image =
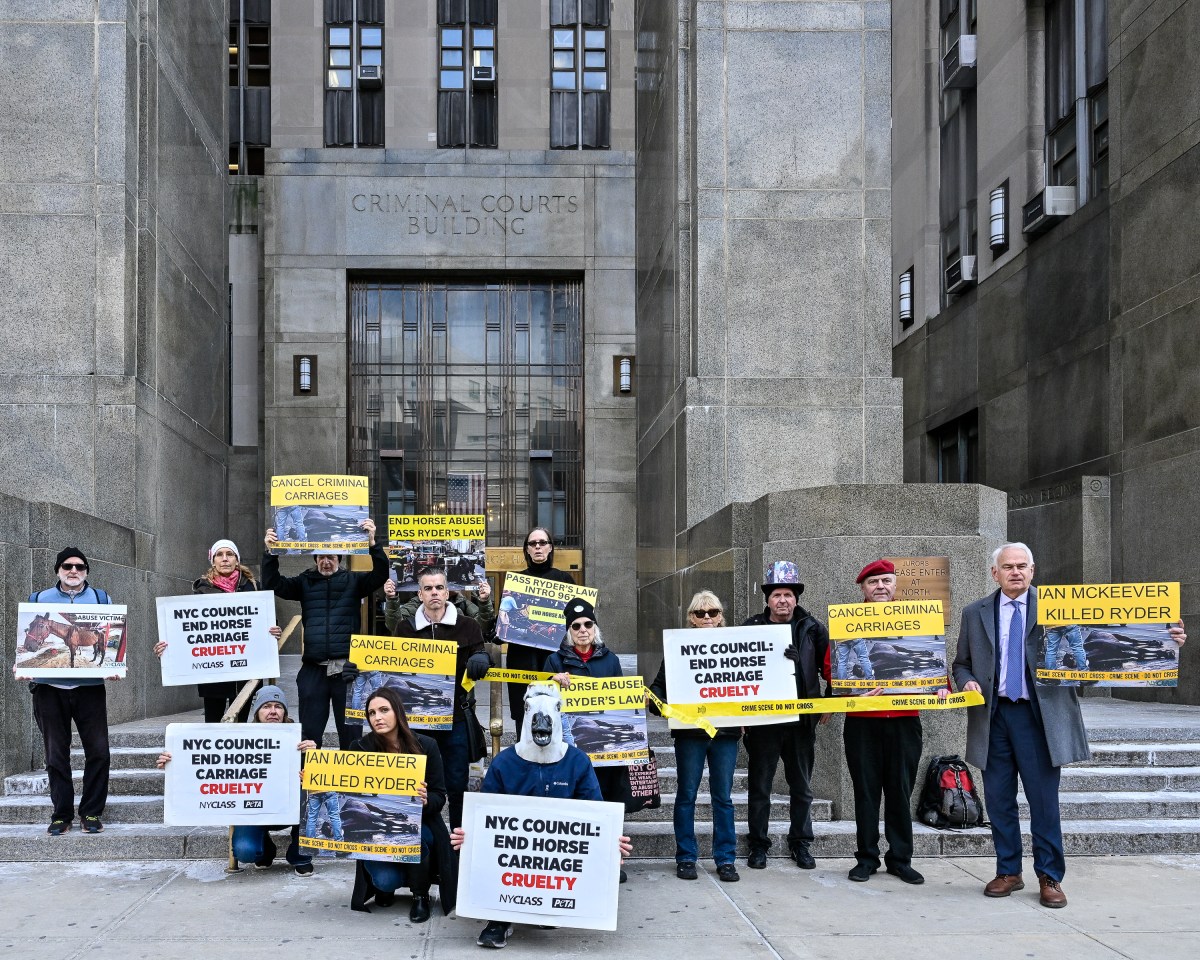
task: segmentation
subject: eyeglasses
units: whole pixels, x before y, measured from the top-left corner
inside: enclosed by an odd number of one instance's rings
[[[595,625],[594,621],[588,620],[578,620],[573,622],[572,622],[569,628],[571,631],[576,632],[582,629],[592,629]]]
[[[539,540],[526,541],[526,546],[534,548],[540,548],[550,546],[551,541],[544,539]]]
[[[692,615],[700,619],[715,619],[721,616],[722,612],[720,609],[699,609],[691,611]]]
[[[70,563],[69,562],[61,564],[60,569],[71,571],[82,571],[86,572],[88,568],[86,564],[78,563]]]

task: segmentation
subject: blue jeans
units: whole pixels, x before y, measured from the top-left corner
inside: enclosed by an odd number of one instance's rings
[[[856,640],[838,641],[836,645],[837,663],[836,680],[848,680],[852,678],[851,658],[856,659],[863,672],[863,679],[874,680],[874,673],[869,654],[869,643],[861,638]]]
[[[340,811],[340,797],[336,792],[328,791],[320,792],[309,792],[307,800],[307,817],[305,835],[309,837],[316,837],[319,814],[322,807],[328,809],[332,838],[336,841],[344,840],[344,834]]]
[[[1087,661],[1082,630],[1078,625],[1049,628],[1046,633],[1044,669],[1051,670],[1063,669],[1060,665],[1060,653],[1061,645],[1064,639],[1069,648],[1074,662],[1073,669],[1081,671],[1087,669]]]
[[[450,731],[434,731],[430,733],[437,743],[441,753],[447,793],[449,822],[451,829],[461,826],[462,820],[463,795],[467,789],[469,774],[467,722],[464,718],[455,721]]]
[[[363,864],[377,890],[386,894],[394,893],[398,888],[408,885],[412,888],[414,894],[427,894],[429,889],[428,868],[430,847],[432,843],[432,834],[428,827],[421,826],[421,864],[409,864],[391,861],[363,860]]]
[[[695,834],[695,812],[696,798],[706,759],[708,763],[713,823],[713,858],[718,865],[734,863],[736,847],[735,819],[731,791],[739,744],[738,738],[719,736],[711,739],[707,737],[681,736],[674,738],[678,784],[674,808],[674,829],[677,847],[676,860],[680,863],[697,861],[698,849]]]
[[[234,856],[239,863],[254,863],[269,864],[276,856],[276,848],[267,827],[254,825],[243,825],[233,827],[232,846]],[[311,863],[311,856],[301,853],[299,845],[299,826],[292,828],[291,837],[285,856],[287,862],[293,866],[302,865]]]
[[[304,508],[299,506],[280,508],[276,513],[277,537],[281,540],[288,540],[307,541],[307,536],[304,517]],[[289,532],[295,536],[288,536]]]

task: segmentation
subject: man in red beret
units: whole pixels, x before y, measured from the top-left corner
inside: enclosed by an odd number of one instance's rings
[[[887,872],[910,884],[923,884],[924,877],[911,866],[913,843],[911,800],[922,750],[922,728],[918,711],[873,711],[846,715],[843,736],[848,767],[854,790],[857,847],[856,864],[849,872],[849,880],[866,883],[881,865],[879,846],[879,815],[881,796],[884,801],[884,825],[888,851],[884,858]],[[884,603],[894,600],[896,585],[895,567],[889,560],[879,559],[865,566],[856,579],[866,603]],[[877,687],[864,695],[878,695],[883,688]],[[828,676],[830,664],[827,656],[825,667]]]

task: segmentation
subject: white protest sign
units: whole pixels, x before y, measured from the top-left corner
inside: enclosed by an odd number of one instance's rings
[[[173,756],[165,769],[164,800],[164,824],[180,826],[232,825],[286,825],[299,823],[300,793],[300,725],[292,723],[266,724],[168,724],[164,749]]]
[[[468,792],[464,797],[463,824],[467,836],[461,854],[456,912],[460,917],[611,931],[616,929],[620,858],[618,843],[623,828],[624,806],[616,803]]]
[[[280,676],[277,640],[268,632],[276,623],[274,594],[268,591],[157,597],[158,637],[168,644],[160,660],[163,686],[271,678]]]
[[[126,655],[128,644],[127,606],[41,602],[18,604],[16,648],[14,662],[14,676],[18,679],[44,680],[51,683],[74,678],[102,679],[127,676]]]
[[[770,624],[721,628],[664,630],[663,635],[668,703],[685,705],[788,700],[796,699],[795,665],[784,656],[784,650],[793,642],[789,624]],[[798,718],[798,713],[765,716],[705,717],[716,727],[735,727],[784,722]],[[674,729],[689,728],[688,724],[669,718],[669,726]]]

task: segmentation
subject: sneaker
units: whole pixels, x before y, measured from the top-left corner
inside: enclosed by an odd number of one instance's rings
[[[886,869],[887,873],[897,877],[906,883],[914,885],[919,885],[924,883],[924,876],[907,864],[889,864]]]
[[[815,869],[816,862],[806,845],[796,844],[791,849],[791,856],[799,868],[808,870]]]
[[[314,866],[310,861],[309,863],[294,864],[294,870],[297,876],[306,877],[313,875],[314,871]]]
[[[70,831],[72,823],[70,820],[58,819],[53,819],[48,826],[47,833],[52,836],[60,836]]]
[[[767,865],[767,860],[766,851],[760,849],[756,849],[751,851],[748,857],[747,862],[748,867],[752,869],[765,869]]]
[[[849,880],[856,882],[867,882],[877,869],[858,862],[848,873]]]
[[[505,921],[490,921],[481,932],[477,938],[477,945],[484,947],[499,949],[507,946],[507,939],[513,929],[512,924]]]
[[[692,862],[682,862],[677,864],[676,873],[678,878],[682,880],[698,880],[698,874],[696,864]]]
[[[103,831],[103,825],[99,818],[95,816],[83,816],[81,819],[81,825],[83,832],[90,834],[96,834]]]
[[[719,864],[717,870],[719,879],[723,882],[738,882],[740,877],[733,863]]]
[[[627,875],[625,870],[621,869],[619,873],[619,883],[623,884],[627,882]]]

